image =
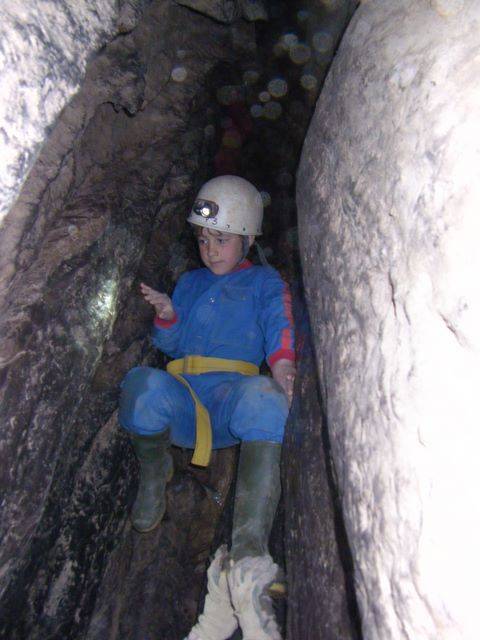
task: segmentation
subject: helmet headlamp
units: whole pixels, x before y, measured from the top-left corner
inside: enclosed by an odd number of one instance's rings
[[[212,201],[201,199],[197,199],[194,204],[192,209],[194,213],[203,217],[204,218],[213,218],[217,215],[219,208],[217,204]]]

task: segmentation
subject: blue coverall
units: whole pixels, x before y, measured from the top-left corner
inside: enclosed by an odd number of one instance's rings
[[[294,341],[290,294],[287,286],[274,268],[253,265],[246,259],[234,271],[224,275],[215,275],[205,267],[188,272],[179,279],[172,298],[176,315],[171,322],[155,318],[152,341],[162,352],[176,359],[189,355],[197,355],[246,361],[259,365],[266,358],[270,367],[281,358],[294,359]],[[268,376],[247,376],[237,373],[210,373],[184,376],[209,412],[212,426],[213,448],[222,448],[244,441],[260,440],[274,442],[282,442],[288,407],[286,396],[278,384]],[[154,435],[169,428],[172,444],[188,448],[195,447],[195,415],[194,404],[188,389],[167,372],[149,367],[138,367],[131,370],[123,380],[119,414],[120,424],[128,431],[142,435]]]

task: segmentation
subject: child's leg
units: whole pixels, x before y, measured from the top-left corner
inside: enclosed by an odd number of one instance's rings
[[[288,413],[288,403],[284,393],[276,382],[267,377],[260,376],[248,377],[239,376],[224,381],[204,400],[209,406],[213,425],[218,435],[223,429],[229,437],[241,442],[240,457],[236,485],[232,544],[227,572],[228,587],[222,592],[225,597],[230,596],[234,614],[238,620],[245,638],[249,640],[281,640],[267,591],[268,586],[277,580],[279,570],[268,553],[268,541],[280,494],[280,458],[284,427]],[[224,611],[218,602],[217,590],[212,594],[208,593],[202,623],[194,627],[190,639],[209,639],[222,640],[230,635],[214,634],[204,635],[204,625],[217,615],[215,605]]]
[[[281,444],[267,441],[245,441],[241,444],[236,486],[232,535],[231,557],[236,561],[248,556],[260,556],[268,554],[268,546],[269,538],[281,492],[280,473],[280,466]]]
[[[169,451],[171,434],[174,442],[184,446],[191,446],[194,429],[194,416],[193,401],[184,386],[164,371],[146,367],[137,367],[129,372],[122,384],[119,414],[120,424],[129,432],[136,455],[140,465],[140,480],[136,499],[132,509],[131,520],[135,529],[145,533],[155,528],[162,519],[166,508],[165,487],[173,473],[173,462]]]
[[[228,415],[230,433],[239,440],[243,442],[261,441],[282,444],[285,425],[288,414],[288,401],[281,387],[271,378],[264,376],[243,376],[234,386],[224,410]]]
[[[119,421],[122,427],[132,434],[151,436],[170,429],[170,437],[173,444],[183,447],[193,448],[195,441],[195,415],[194,404],[190,394],[186,388],[172,376],[164,371],[149,367],[136,367],[129,372],[122,383],[122,390],[119,407]]]
[[[288,404],[285,394],[275,381],[265,376],[255,376],[241,379],[235,386],[229,398],[230,422],[229,431],[241,441],[241,446],[236,488],[231,555],[235,561],[247,556],[260,556],[268,553],[268,541],[280,494],[280,456],[285,424],[288,413]]]
[[[273,379],[261,377],[244,378],[231,395],[232,409],[230,431],[242,440],[236,484],[230,567],[228,573],[228,581],[233,607],[241,628],[244,638],[259,640],[281,640],[267,588],[278,579],[279,569],[270,556],[268,550],[268,542],[281,491],[280,476],[280,459],[284,428],[288,413],[288,404],[285,394]]]

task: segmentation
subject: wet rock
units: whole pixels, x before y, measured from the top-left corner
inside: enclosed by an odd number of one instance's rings
[[[116,428],[114,416],[120,382],[128,369],[140,363],[163,366],[163,359],[152,352],[148,337],[153,312],[138,293],[140,278],[170,292],[180,272],[197,264],[192,250],[176,251],[195,184],[211,171],[209,141],[204,134],[207,104],[212,118],[216,111],[206,79],[220,62],[236,60],[229,28],[170,3],[155,2],[137,27],[105,48],[90,66],[82,89],[63,112],[5,223],[1,240],[1,395],[2,431],[0,447],[2,495],[0,603],[3,612],[0,633],[11,638],[77,637],[86,630],[112,549],[136,549],[126,521],[135,486],[135,465],[125,438]],[[181,573],[173,582],[187,583],[194,563],[193,592],[200,587],[218,513],[204,506],[212,500],[200,489],[201,498],[192,513],[202,519],[202,534],[192,543],[190,564],[179,564],[180,547],[191,534],[185,512],[182,533],[171,527],[169,536],[177,546],[160,542],[152,575],[170,561]],[[172,81],[171,72],[178,60],[189,70],[183,82]],[[128,589],[145,580],[140,567],[132,570]],[[176,489],[189,505],[190,483],[179,481]],[[115,624],[95,614],[96,626]],[[222,481],[230,477],[227,467],[222,468]]]
[[[353,640],[359,637],[359,621],[352,581],[353,566],[345,533],[330,455],[330,449],[322,408],[319,403],[318,384],[308,314],[303,300],[297,291],[294,301],[298,364],[295,396],[286,430],[283,454],[283,489],[285,505],[285,549],[288,584],[287,639]]]
[[[250,21],[263,20],[268,20],[268,14],[263,0],[214,0],[213,2],[210,0],[174,0],[179,4],[210,17],[223,23],[230,24],[242,16]]]
[[[263,0],[240,0],[240,5],[242,12],[243,17],[251,21],[264,20],[268,20],[268,13],[267,9]]]
[[[238,4],[235,0],[214,0],[213,2],[208,0],[175,0],[179,4],[204,14],[221,22],[229,24],[240,17],[240,10]]]
[[[167,491],[167,515],[159,528],[149,534],[140,535],[126,525],[108,562],[86,636],[90,640],[99,640],[106,637],[127,637],[140,640],[151,637],[160,637],[166,640],[175,640],[187,634],[196,619],[199,599],[216,526],[228,495],[233,476],[236,452],[234,447],[214,453],[210,471],[193,471],[187,464],[190,454],[174,450],[177,471]]]
[[[46,3],[24,2],[20,5],[9,4],[1,8],[0,33],[0,66],[2,70],[2,105],[0,115],[3,133],[2,146],[2,172],[0,178],[0,223],[11,207],[20,188],[33,165],[50,128],[67,102],[77,91],[84,76],[89,56],[114,38],[120,29],[117,23],[119,15],[128,16],[128,26],[132,29],[147,0],[133,0],[117,3],[110,0],[97,0],[93,3],[78,3],[70,5],[53,0]]]
[[[478,413],[475,402],[480,374],[480,300],[477,277],[480,268],[477,241],[479,234],[478,93],[478,2],[463,2],[463,8],[446,15],[439,5],[459,8],[460,3],[421,3],[405,0],[393,4],[381,2],[362,3],[348,28],[321,95],[308,134],[298,175],[299,235],[319,375],[335,467],[355,569],[356,586],[365,638],[475,638],[478,634],[476,584],[480,568],[476,554],[480,517],[476,488],[478,484]]]

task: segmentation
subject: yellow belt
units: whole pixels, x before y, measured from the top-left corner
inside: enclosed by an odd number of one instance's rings
[[[206,467],[210,463],[212,444],[212,434],[210,418],[208,412],[188,382],[183,378],[182,374],[198,374],[210,372],[236,372],[245,375],[259,375],[259,368],[255,365],[245,361],[191,355],[168,363],[166,368],[169,373],[183,384],[189,391],[195,404],[196,424],[196,440],[194,453],[192,459],[192,464]]]

